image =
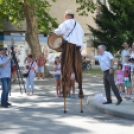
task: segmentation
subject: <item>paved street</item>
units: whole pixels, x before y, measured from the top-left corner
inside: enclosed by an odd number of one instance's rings
[[[132,121],[119,118],[108,115],[103,114],[98,111],[92,109],[86,104],[87,96],[91,94],[91,93],[95,94],[99,92],[99,89],[103,89],[102,81],[101,77],[93,77],[84,76],[84,89],[85,97],[83,101],[83,107],[84,113],[80,113],[79,106],[79,98],[67,98],[67,112],[65,115],[63,112],[63,98],[57,98],[55,95],[55,83],[54,79],[50,79],[40,80],[35,82],[35,94],[32,96],[27,96],[24,94],[20,95],[18,85],[12,86],[12,94],[10,100],[13,105],[11,108],[6,109],[0,108],[0,134],[134,134],[134,122]]]

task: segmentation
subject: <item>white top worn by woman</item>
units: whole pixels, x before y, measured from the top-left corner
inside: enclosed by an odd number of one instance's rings
[[[58,68],[57,69],[55,72],[55,75],[60,75],[61,73],[61,64],[56,65],[56,63],[53,67],[54,69]]]
[[[124,49],[123,51],[122,49],[121,55],[122,65],[125,64],[125,56],[129,56],[130,54],[130,50],[128,49],[129,50]]]
[[[26,62],[26,66],[29,66],[29,68],[25,67],[26,70],[25,70],[25,72],[28,72],[29,70],[30,69],[30,72],[29,75],[35,75],[35,71],[37,70],[38,66],[37,66],[37,63],[33,61],[33,62],[30,63]],[[30,69],[31,66],[34,68],[34,70]],[[34,71],[35,70],[35,71]]]

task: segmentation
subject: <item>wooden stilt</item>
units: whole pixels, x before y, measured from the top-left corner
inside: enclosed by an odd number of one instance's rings
[[[80,110],[82,114],[83,112],[82,102],[82,98],[80,98]]]
[[[66,108],[66,97],[64,97],[64,113],[67,113]]]

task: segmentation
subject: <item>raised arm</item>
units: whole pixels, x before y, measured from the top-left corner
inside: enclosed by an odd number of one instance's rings
[[[12,57],[12,56],[8,58],[6,62],[2,62],[2,60],[0,60],[0,66],[3,67],[4,67],[11,61]]]

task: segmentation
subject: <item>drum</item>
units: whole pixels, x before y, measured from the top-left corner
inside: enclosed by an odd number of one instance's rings
[[[47,43],[50,48],[57,51],[58,52],[62,52],[63,44],[64,39],[63,38],[62,36],[59,36],[54,33],[51,33],[48,39]]]

